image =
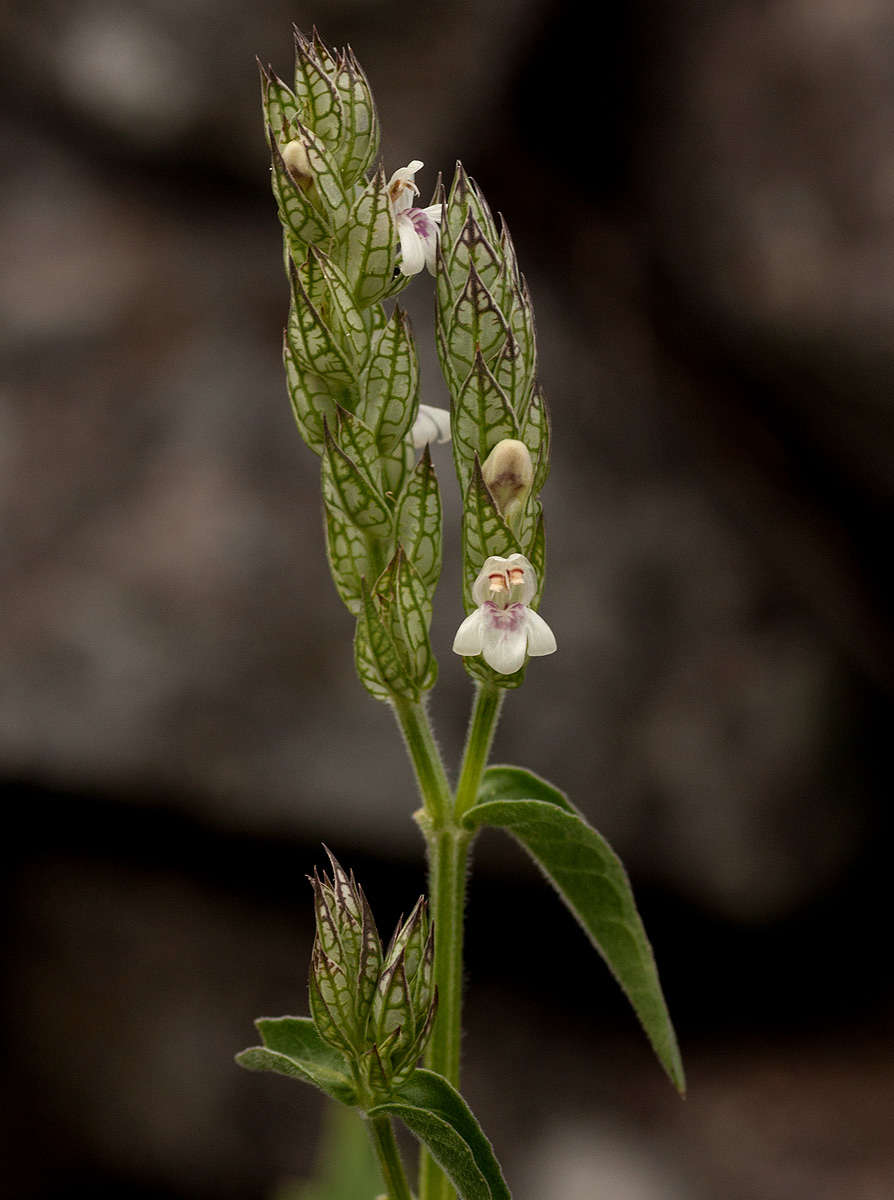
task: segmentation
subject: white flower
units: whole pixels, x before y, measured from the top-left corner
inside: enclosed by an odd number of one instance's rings
[[[546,622],[527,606],[536,592],[536,575],[530,563],[523,555],[515,553],[506,558],[493,555],[486,560],[472,588],[473,599],[479,607],[462,622],[455,637],[453,651],[464,656],[482,655],[486,663],[500,674],[512,674],[523,665],[526,655],[539,656],[553,653],[557,647],[555,637]]]
[[[407,166],[394,172],[388,183],[388,193],[400,240],[402,256],[399,270],[406,276],[418,274],[425,265],[432,275],[435,271],[438,226],[441,218],[441,205],[435,205],[424,208],[413,207],[413,199],[420,193],[414,182],[415,173],[425,165],[419,160],[413,160]]]
[[[418,413],[412,428],[412,435],[414,450],[420,450],[429,442],[444,443],[450,441],[451,436],[450,421],[450,414],[447,410],[426,405],[420,404],[418,408]]]

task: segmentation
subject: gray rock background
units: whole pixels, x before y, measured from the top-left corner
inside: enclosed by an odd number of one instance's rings
[[[31,0],[4,10],[0,206],[0,539],[0,739],[12,938],[7,1020],[10,1196],[255,1197],[310,1168],[320,1111],[315,1096],[231,1067],[259,1012],[302,1011],[310,916],[303,879],[324,840],[362,873],[384,927],[424,886],[409,774],[387,710],[367,698],[352,673],[350,625],[324,567],[316,465],[292,427],[278,356],[286,294],[259,119],[254,52],[289,73],[291,20],[354,46],[377,92],[388,170],[419,156],[423,189],[460,157],[510,224],[533,292],[556,449],[548,488],[549,580],[543,609],[561,645],[510,701],[495,749],[563,785],[620,852],[634,878],[683,1040],[692,1096],[681,1107],[660,1077],[604,971],[509,844],[482,838],[471,900],[467,1089],[521,1198],[880,1200],[894,1192],[892,975],[886,943],[890,699],[894,667],[888,568],[894,455],[894,18],[883,0],[637,3],[606,12],[539,0],[422,6],[337,2],[321,6]],[[449,645],[458,619],[457,500],[449,455],[437,453],[447,512],[446,563],[433,632],[442,674],[431,707],[447,757],[459,754],[471,688]],[[421,277],[407,294],[420,346],[426,402],[446,401],[432,346],[431,285]]]

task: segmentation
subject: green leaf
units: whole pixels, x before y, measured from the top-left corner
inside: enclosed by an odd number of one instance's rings
[[[483,463],[492,449],[501,439],[518,437],[516,421],[510,404],[488,368],[481,353],[476,350],[473,366],[451,409],[451,428],[455,459],[461,492],[465,493],[473,474],[476,456]]]
[[[393,1115],[401,1119],[428,1150],[451,1181],[461,1200],[511,1200],[511,1196],[492,1148],[473,1114],[457,1091],[442,1077],[428,1070],[416,1069],[406,1083],[399,1088],[394,1097],[370,1110],[368,1116]]]
[[[427,443],[421,456],[399,499],[396,516],[397,537],[405,553],[429,592],[433,592],[438,582],[441,567],[442,513],[439,489],[429,446]]]
[[[323,1041],[309,1018],[283,1017],[278,1019],[262,1018],[255,1022],[264,1042],[263,1046],[249,1048],[236,1056],[236,1062],[247,1069],[257,1071],[270,1071],[313,1084],[331,1097],[345,1104],[356,1104],[357,1097],[344,1057]]]
[[[365,393],[357,412],[374,433],[376,442],[381,450],[390,451],[397,445],[409,427],[415,412],[419,378],[416,351],[408,318],[405,312],[396,304],[390,319],[375,339],[365,377]]]
[[[346,236],[341,253],[348,277],[356,281],[353,294],[361,309],[379,301],[390,292],[393,280],[398,238],[383,168],[380,166],[373,178],[355,200],[348,219]]]
[[[463,573],[463,597],[468,613],[476,607],[472,595],[472,586],[486,559],[492,555],[507,557],[513,553],[522,553],[520,545],[497,508],[482,476],[479,462],[476,456],[473,466],[473,472],[465,497],[462,521]]]
[[[466,815],[463,822],[470,830],[488,826],[505,829],[520,842],[550,881],[597,948],[630,1001],[662,1065],[681,1094],[685,1092],[685,1079],[677,1042],[659,980],[652,950],[644,929],[624,866],[604,838],[593,829],[560,791],[532,773],[506,766],[490,768],[485,774],[478,802]]]

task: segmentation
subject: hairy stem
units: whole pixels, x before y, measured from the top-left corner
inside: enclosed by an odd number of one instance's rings
[[[390,1119],[386,1116],[379,1116],[370,1119],[369,1126],[372,1139],[379,1162],[389,1200],[413,1200],[397,1145]]]
[[[452,795],[440,754],[423,704],[394,696],[393,706],[413,767],[426,814],[433,826],[438,827],[448,821],[452,810]]]
[[[470,722],[456,796],[454,815],[456,822],[460,822],[469,809],[475,804],[483,773],[486,766],[506,690],[489,683],[479,683]]]

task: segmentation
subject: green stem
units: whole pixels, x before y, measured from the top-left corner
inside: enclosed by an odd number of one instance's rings
[[[393,705],[416,776],[417,782],[427,816],[435,827],[441,826],[449,817],[452,807],[452,795],[440,754],[423,704],[394,696]]]
[[[412,1200],[412,1196],[403,1167],[390,1119],[386,1116],[379,1116],[370,1119],[369,1124],[372,1139],[378,1158],[389,1200]]]
[[[468,732],[457,792],[454,813],[455,819],[458,823],[476,802],[482,776],[486,766],[506,690],[489,683],[479,683]]]
[[[430,893],[435,927],[435,975],[438,988],[439,1007],[432,1038],[426,1056],[426,1065],[449,1080],[455,1087],[459,1087],[462,1020],[463,947],[463,922],[471,835],[460,823],[461,816],[474,804],[487,761],[503,698],[503,690],[483,683],[477,693],[468,732],[452,819],[440,828],[436,823],[427,833],[429,853]],[[450,1200],[454,1193],[450,1183],[427,1153],[423,1153],[420,1161],[419,1200]]]

